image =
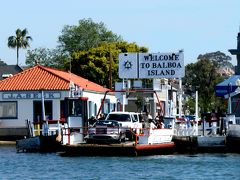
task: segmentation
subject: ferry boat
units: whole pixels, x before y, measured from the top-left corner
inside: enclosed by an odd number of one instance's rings
[[[125,142],[115,143],[106,143],[106,141],[101,141],[90,143],[82,142],[82,143],[62,145],[62,150],[59,154],[63,156],[93,156],[97,155],[110,156],[114,155],[115,156],[135,156],[163,154],[168,154],[173,153],[174,148],[175,144],[172,141],[173,133],[172,129],[161,129],[151,128],[142,129],[142,134],[135,134],[135,141],[130,141],[126,140]]]
[[[156,154],[167,154],[172,153],[175,145],[172,141],[173,133],[173,127],[166,125],[171,129],[157,128],[153,121],[151,122],[145,122],[144,127],[140,126],[139,113],[117,111],[115,114],[132,119],[127,123],[117,121],[120,119],[111,119],[116,121],[112,127],[102,123],[105,127],[101,127],[94,132],[102,134],[95,137],[102,138],[122,137],[119,141],[106,141],[106,139],[102,139],[102,141],[87,141],[86,137],[89,135],[92,128],[87,125],[86,113],[87,111],[87,99],[83,97],[79,98],[65,98],[66,106],[76,107],[72,104],[76,103],[81,104],[82,109],[77,116],[72,116],[77,113],[67,112],[67,120],[62,122],[58,121],[54,124],[51,124],[51,121],[46,122],[47,128],[45,129],[44,123],[42,126],[42,131],[39,136],[34,136],[29,138],[18,140],[16,143],[17,151],[57,151],[60,155],[67,156],[84,156],[101,155],[108,156],[112,155],[121,156],[121,155],[128,156],[134,156]],[[125,128],[126,138],[125,140],[125,135],[121,134],[124,131],[119,131],[120,127]],[[72,111],[74,108],[65,108]],[[129,136],[129,131],[132,136],[132,138]],[[108,119],[108,124],[112,120]],[[120,126],[115,125],[119,122]],[[107,135],[112,132],[111,136]],[[112,136],[114,132],[116,136]],[[104,102],[105,95],[102,102]],[[157,92],[153,91],[151,92],[155,93]],[[60,135],[60,140],[58,139]],[[112,91],[108,91],[107,93]]]
[[[119,156],[136,156],[158,154],[168,154],[173,153],[175,145],[172,140],[173,134],[173,130],[172,126],[167,125],[168,129],[163,128],[161,129],[156,127],[153,122],[148,122],[143,126],[145,127],[140,129],[138,125],[136,129],[131,125],[126,126],[131,128],[126,130],[126,132],[130,130],[134,138],[129,140],[129,138],[125,141],[120,140],[118,141],[108,141],[107,137],[112,138],[113,135],[106,136],[109,132],[109,128],[113,129],[113,127],[101,127],[101,131],[101,135],[96,135],[96,138],[100,138],[87,143],[86,139],[81,141],[77,143],[73,143],[71,140],[67,143],[63,143],[62,148],[62,152],[59,152],[60,155],[65,156],[86,156],[99,155],[110,156],[114,155]],[[129,116],[129,122],[135,122],[130,118],[134,118],[132,112],[115,112],[111,113],[117,115],[121,114],[125,117]],[[63,136],[63,139],[75,139],[74,134],[71,134],[71,137],[65,138]],[[107,119],[106,117],[106,121],[112,120],[116,121],[120,119]],[[114,92],[112,91],[107,91],[102,101],[103,103],[105,97],[108,92]],[[87,130],[84,135],[85,137],[89,135]],[[119,124],[127,124],[122,122],[124,120],[120,120]],[[115,132],[120,133],[123,131],[111,131],[111,133]],[[96,127],[95,133],[100,132]],[[156,93],[154,90],[150,92]],[[119,135],[115,137],[123,137]],[[174,122],[169,123],[174,124]],[[100,109],[98,113],[99,115]],[[110,122],[106,122],[106,124]],[[172,118],[173,121],[175,120]],[[137,120],[134,121],[137,122]]]

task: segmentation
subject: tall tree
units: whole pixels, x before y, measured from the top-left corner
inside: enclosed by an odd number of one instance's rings
[[[148,49],[144,47],[140,47],[134,43],[121,42],[107,43],[105,42],[96,48],[93,48],[87,51],[81,51],[77,52],[72,55],[72,72],[92,81],[104,86],[111,88],[109,82],[112,78],[113,83],[119,79],[118,74],[118,57],[119,53],[130,52],[146,52],[149,50]],[[112,60],[110,64],[110,56]]]
[[[29,41],[33,39],[32,38],[31,36],[27,36],[28,32],[26,28],[22,30],[21,29],[17,29],[15,33],[17,35],[15,36],[10,36],[8,39],[8,47],[12,48],[17,49],[17,66],[19,63],[19,49],[22,48],[24,49],[30,46]]]
[[[198,56],[198,61],[195,63],[188,64],[186,67],[186,71],[185,76],[183,80],[183,82],[185,85],[186,90],[186,94],[190,95],[194,95],[195,90],[198,90],[199,94],[199,105],[202,113],[203,112],[207,112],[212,110],[213,109],[217,109],[219,108],[224,111],[226,110],[225,101],[224,99],[215,96],[215,86],[225,78],[218,74],[218,68],[222,67],[223,64],[229,63],[232,64],[228,61],[230,60],[227,56],[222,53],[218,51],[219,52],[213,53],[209,53],[202,55]]]
[[[66,64],[70,62],[70,60],[69,56],[60,49],[58,48],[54,49],[42,48],[35,48],[37,49],[29,50],[27,52],[25,64],[26,62],[26,65],[33,66],[37,63],[38,63],[45,66],[53,67],[59,69],[64,69],[66,65]]]
[[[86,51],[92,48],[99,46],[100,43],[105,41],[106,42],[116,42],[122,40],[122,38],[106,28],[105,24],[101,22],[100,23],[96,23],[91,20],[93,19],[84,19],[80,20],[78,25],[69,26],[69,25],[65,26],[62,31],[62,35],[59,36],[59,41],[60,45],[64,51],[68,52],[71,56],[74,52],[78,52],[83,50]]]

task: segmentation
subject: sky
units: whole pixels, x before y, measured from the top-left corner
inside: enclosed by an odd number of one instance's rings
[[[36,48],[55,48],[58,44],[58,38],[61,34],[62,29],[66,25],[78,25],[78,20],[91,18],[94,22],[98,23],[103,22],[107,28],[116,34],[121,35],[123,39],[129,42],[135,42],[137,45],[147,47],[150,53],[162,53],[175,52],[180,50],[184,50],[184,64],[196,63],[198,55],[216,51],[220,51],[232,57],[232,64],[236,65],[236,58],[229,53],[227,49],[235,49],[237,44],[237,35],[240,25],[240,15],[239,10],[240,4],[240,0],[123,0],[119,1],[107,0],[39,0],[38,1],[28,0],[20,1],[16,0],[1,1],[0,12],[0,21],[1,25],[0,32],[0,59],[10,65],[16,63],[16,50],[8,48],[7,44],[7,40],[9,36],[15,35],[15,30],[18,28],[22,29],[27,28],[29,34],[33,39],[28,50],[32,50]],[[20,49],[20,57],[19,61],[20,65],[24,65],[27,50]]]

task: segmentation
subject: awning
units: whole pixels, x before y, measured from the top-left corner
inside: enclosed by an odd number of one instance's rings
[[[239,93],[240,87],[239,89],[240,85],[240,75],[232,75],[232,76],[220,83],[215,86],[215,92],[216,96],[220,96],[221,97],[225,96],[225,98],[227,98],[226,94],[227,95],[233,96]]]

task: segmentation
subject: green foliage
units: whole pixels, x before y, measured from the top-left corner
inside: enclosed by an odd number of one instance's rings
[[[134,43],[120,42],[116,42],[110,43],[102,42],[99,47],[93,48],[87,51],[81,51],[73,53],[72,58],[72,72],[92,81],[104,86],[108,87],[109,83],[109,78],[110,78],[109,74],[110,70],[110,54],[111,52],[112,60],[112,81],[115,82],[119,80],[118,75],[118,57],[119,53],[130,52],[147,52],[147,48],[138,46]]]
[[[198,61],[195,63],[188,64],[186,67],[186,71],[185,76],[183,80],[183,82],[185,85],[186,90],[186,94],[189,94],[190,96],[194,96],[194,93],[197,89],[199,93],[199,106],[201,110],[201,112],[208,112],[213,110],[211,109],[220,109],[224,111],[226,111],[226,106],[224,102],[225,101],[223,98],[219,98],[215,96],[215,86],[220,82],[224,80],[223,76],[222,78],[217,72],[219,66],[220,68],[223,61],[218,59],[218,55],[223,53],[216,52],[218,53],[209,53],[204,55],[200,55]],[[223,56],[219,59],[225,59],[225,60],[229,59]],[[213,56],[216,55],[216,57]]]
[[[37,48],[36,49],[27,51],[26,60],[26,65],[33,66],[37,63],[38,63],[45,66],[52,67],[60,69],[64,69],[67,63],[69,63],[69,59],[68,55],[59,49],[38,48]]]
[[[195,113],[195,98],[190,96],[191,97],[187,98],[186,102],[184,103],[183,110],[186,115],[187,113],[187,112],[191,115]]]
[[[121,37],[108,30],[102,22],[98,23],[93,22],[91,19],[83,19],[81,20],[80,20],[78,25],[69,26],[69,25],[65,26],[62,31],[62,35],[60,36],[59,37],[59,42],[62,49],[70,54],[72,54],[75,52],[82,51],[86,51],[92,48],[97,47],[104,41],[109,42],[116,42],[122,40]]]
[[[43,65],[62,69],[66,70],[70,70],[74,73],[86,78],[101,85],[110,86],[109,80],[111,80],[110,77],[112,77],[112,82],[118,79],[118,54],[122,52],[146,52],[149,50],[144,47],[139,47],[134,43],[123,42],[121,37],[108,30],[103,23],[96,23],[89,19],[80,20],[78,25],[70,26],[65,26],[62,31],[62,35],[58,37],[60,45],[55,49],[39,48],[32,50],[27,51],[26,64],[32,66],[36,64],[36,62]],[[111,67],[112,73],[110,73],[110,52],[111,54],[112,63]],[[71,67],[69,66],[71,61]]]
[[[22,48],[24,49],[30,46],[29,41],[32,40],[31,36],[27,36],[28,32],[26,28],[22,30],[21,29],[17,29],[15,33],[16,33],[16,36],[10,36],[8,39],[8,47],[12,48],[17,49],[17,66],[19,63],[19,49]]]

